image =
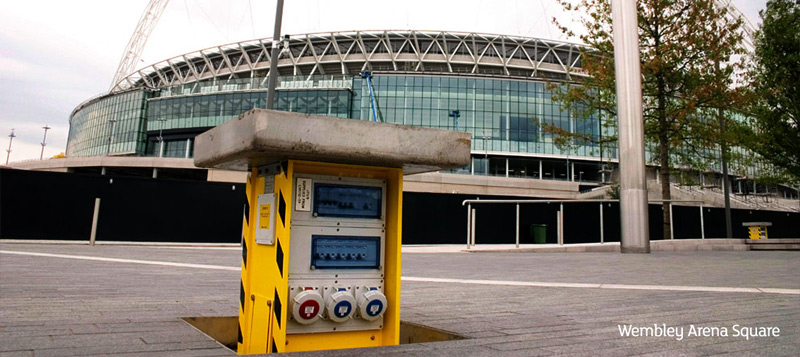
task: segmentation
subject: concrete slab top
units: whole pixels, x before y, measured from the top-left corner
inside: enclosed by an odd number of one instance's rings
[[[253,109],[196,137],[195,143],[194,162],[196,166],[240,170],[291,159],[361,165],[403,168],[405,174],[410,174],[469,166],[471,137],[469,133],[401,125],[260,109]]]

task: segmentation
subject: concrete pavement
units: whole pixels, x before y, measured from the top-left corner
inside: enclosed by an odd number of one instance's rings
[[[800,252],[715,251],[655,252],[649,255],[625,255],[617,253],[536,253],[516,252],[450,253],[412,253],[407,250],[403,260],[402,320],[463,334],[469,339],[371,349],[318,352],[309,355],[409,355],[524,356],[566,354],[571,355],[709,355],[727,353],[750,355],[800,355]],[[240,250],[230,247],[103,246],[0,243],[0,356],[120,354],[167,355],[232,355],[232,353],[178,319],[191,316],[232,316],[237,314]],[[661,328],[681,329],[683,336],[621,337],[620,328]],[[744,328],[780,328],[779,336],[755,337],[733,336]],[[691,330],[702,327],[717,331],[726,330],[728,336],[690,336]]]

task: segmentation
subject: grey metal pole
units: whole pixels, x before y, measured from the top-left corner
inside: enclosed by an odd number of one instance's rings
[[[47,131],[52,128],[46,125],[43,127],[42,127],[44,130],[44,135],[43,140],[41,144],[42,147],[40,155],[40,160],[43,160],[43,153],[46,145],[46,141]]]
[[[520,227],[519,226],[520,217],[519,210],[520,207],[518,203],[516,205],[516,223],[515,227],[516,235],[516,241],[515,239],[516,244],[516,248],[519,248],[520,243],[519,232]]]
[[[476,222],[476,209],[472,209],[471,214],[472,215],[471,220],[471,244],[473,247],[476,243],[476,234],[475,230]]]
[[[159,125],[159,135],[158,139],[159,143],[159,150],[158,157],[163,157],[164,151],[163,130],[163,126],[164,126],[167,119],[163,119],[158,119],[156,120],[160,122]]]
[[[96,198],[95,201],[93,216],[92,225],[90,236],[90,245],[95,245],[96,235],[97,231],[97,227],[99,219],[100,198]]]
[[[727,144],[724,139],[721,141],[721,160],[723,180],[724,208],[725,212],[726,234],[726,238],[732,238],[732,225],[730,203],[730,182],[728,174],[728,161],[727,163],[728,149]],[[723,138],[726,130],[726,125],[723,108],[720,106],[717,111],[720,128],[720,132]],[[720,62],[716,61],[716,68],[718,72],[720,69]]]
[[[542,180],[543,178],[543,161],[541,160],[539,160],[539,179]]]
[[[564,232],[563,228],[564,224],[564,208],[563,203],[564,202],[560,203],[559,216],[559,233],[560,231],[559,238],[559,245],[563,245],[564,243]]]
[[[471,221],[471,217],[472,213],[471,204],[467,204],[467,249],[470,249],[471,245],[470,246],[471,240],[471,226],[472,228]]]
[[[702,204],[700,207],[700,219],[701,235],[701,239],[705,239],[704,226],[704,214],[703,210],[704,208]]]
[[[11,132],[8,136],[10,138],[9,141],[9,145],[7,151],[6,149],[7,153],[6,165],[8,165],[9,161],[10,155],[13,139],[16,136],[14,132],[15,128],[14,130],[12,127]]]
[[[560,246],[561,241],[561,237],[560,224],[561,216],[560,211],[557,211],[556,214],[556,228],[557,240],[557,244],[559,244]]]
[[[184,152],[185,154],[184,158],[189,158],[190,151],[191,147],[192,140],[190,139],[186,139],[185,151]]]
[[[643,118],[642,113],[641,75],[639,52],[637,2],[629,0],[612,0],[612,17],[613,25],[616,89],[618,108],[620,187],[621,243],[621,253],[650,253],[650,246],[647,204],[647,190],[645,174]]]
[[[274,109],[273,107],[278,74],[277,64],[280,53],[279,45],[283,7],[283,0],[277,0],[277,5],[273,38],[270,61],[270,68],[268,80],[268,85],[266,109]]]
[[[674,235],[673,222],[674,222],[673,215],[673,205],[670,201],[670,203],[668,203],[669,208],[670,222],[669,221],[670,229],[670,239],[672,240],[674,239]]]
[[[600,219],[600,243],[603,244],[604,242],[604,231],[603,212],[603,203],[600,203],[599,215]]]
[[[110,150],[113,138],[115,122],[116,124],[117,120],[118,119],[109,119],[110,124],[111,124],[110,128],[110,132],[108,140],[107,152],[106,155],[110,155]]]
[[[482,136],[483,141],[484,151],[485,151],[484,174],[487,175],[489,174],[489,170],[488,153],[487,141],[486,140],[490,137],[486,136]]]
[[[732,238],[732,225],[730,201],[730,180],[728,174],[728,165],[726,156],[728,151],[727,144],[723,142],[721,146],[722,152],[722,158],[721,162],[722,166],[723,184],[724,204],[725,214],[726,234],[726,238]],[[719,111],[721,131],[725,132],[725,121],[722,115],[722,110],[720,107]]]

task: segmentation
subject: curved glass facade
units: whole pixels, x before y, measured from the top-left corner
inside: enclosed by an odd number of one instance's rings
[[[615,157],[614,148],[599,149],[588,139],[562,148],[542,126],[579,133],[595,138],[604,135],[600,118],[576,120],[551,100],[551,93],[545,88],[547,79],[561,83],[580,73],[584,48],[578,45],[547,40],[488,34],[429,31],[355,31],[292,35],[283,39],[287,55],[277,58],[278,88],[273,109],[370,121],[374,114],[383,122],[465,131],[472,133],[472,165],[451,172],[564,180],[598,180],[601,162]],[[100,108],[111,106],[122,94],[110,94],[82,105],[72,116],[68,156],[127,155],[191,158],[194,136],[254,108],[265,108],[267,77],[272,59],[267,40],[254,40],[223,45],[182,55],[142,68],[115,85],[114,91],[133,87],[142,88],[141,110],[135,123]],[[364,70],[372,71],[371,81],[361,76]]]
[[[95,156],[112,154],[127,155],[135,155],[143,153],[145,141],[145,125],[147,121],[146,113],[148,93],[142,89],[108,96],[94,101],[75,111],[70,118],[70,126],[66,156]]]
[[[550,179],[597,181],[598,161],[615,157],[615,148],[606,148],[601,157],[600,148],[588,141],[568,149],[555,144],[552,134],[540,128],[540,123],[597,138],[601,135],[602,126],[599,119],[577,120],[551,100],[552,95],[543,81],[456,76],[375,74],[372,79],[378,120],[383,122],[464,131],[472,133],[473,165],[451,172]],[[215,80],[166,88],[155,92],[136,91],[101,98],[76,111],[72,118],[68,156],[85,156],[109,154],[190,158],[194,136],[254,108],[264,108],[266,104],[265,78],[256,77],[223,81]],[[372,109],[367,79],[360,76],[306,76],[280,78],[275,109],[288,111],[372,121]]]
[[[265,108],[266,96],[265,92],[235,92],[233,93],[224,93],[161,98],[154,98],[148,102],[147,121],[147,131],[195,128],[205,128],[217,126],[230,118],[254,108]]]
[[[616,136],[614,125],[605,125],[607,120],[617,119],[598,115],[578,119],[553,100],[547,81],[567,85],[581,75],[582,57],[588,49],[578,45],[547,40],[487,34],[432,31],[357,31],[292,35],[284,38],[285,54],[277,58],[278,87],[274,109],[360,120],[372,120],[374,107],[378,120],[383,122],[464,131],[472,134],[472,163],[467,167],[448,171],[467,174],[591,182],[607,182],[617,155],[615,144],[598,145],[599,139]],[[266,106],[267,75],[272,64],[270,39],[259,39],[218,46],[177,56],[140,69],[115,85],[113,93],[83,103],[71,114],[67,156],[123,155],[191,158],[195,136],[249,110]],[[719,170],[719,149],[710,148],[704,152],[681,155],[673,150],[675,167],[688,168],[703,164],[713,177]],[[730,168],[739,175],[755,176],[772,170],[743,149],[734,147],[730,151],[745,159],[731,159]],[[648,165],[658,166],[655,144],[646,142],[645,154]],[[565,131],[580,134],[581,140],[557,140],[552,131]],[[361,76],[364,70],[372,71],[372,82]],[[694,175],[689,169],[682,174]],[[122,92],[123,88],[139,88]]]
[[[376,75],[373,79],[374,90],[379,121],[402,124],[472,132],[472,150],[528,154],[546,154],[563,156],[600,157],[599,148],[589,142],[576,146],[572,150],[556,145],[551,134],[541,129],[539,123],[596,138],[600,136],[601,125],[599,119],[577,120],[567,111],[562,111],[559,104],[551,100],[552,94],[543,82],[460,77],[412,76]],[[368,87],[365,80],[359,78],[354,81],[354,101],[352,118],[370,120],[372,116]],[[454,112],[458,111],[458,129]]]

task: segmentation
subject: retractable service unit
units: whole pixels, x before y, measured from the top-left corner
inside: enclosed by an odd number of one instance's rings
[[[470,137],[467,133],[266,110],[254,110],[196,137],[195,162],[196,166],[247,170],[247,204],[244,210],[238,352],[244,354],[317,350],[395,345],[399,342],[402,199],[402,175],[467,166],[470,160]]]

